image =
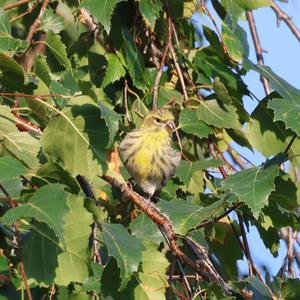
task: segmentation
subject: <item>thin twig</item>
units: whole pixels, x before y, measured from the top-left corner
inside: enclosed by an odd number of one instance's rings
[[[300,40],[300,31],[295,24],[291,19],[291,17],[286,14],[275,2],[274,0],[271,1],[273,2],[271,6],[272,10],[276,13],[277,17],[277,24],[279,25],[280,20],[281,20],[286,24],[297,39],[299,42]]]
[[[260,66],[264,66],[263,52],[258,34],[255,22],[252,11],[246,11],[246,15],[249,26],[255,50],[257,58],[257,61]],[[266,77],[260,76],[260,79],[263,85],[265,92],[266,95],[270,94],[271,90],[270,85]]]
[[[38,27],[39,27],[41,20],[41,18],[46,10],[46,9],[48,5],[49,0],[45,0],[43,3],[43,4],[37,17],[33,23],[30,27],[28,34],[26,38],[26,41],[31,42],[32,39],[34,34],[36,33]]]
[[[33,6],[29,8],[24,12],[20,14],[9,20],[10,24],[11,23],[19,19],[20,18],[24,17],[26,15],[31,13],[37,6],[38,4],[39,6],[40,0],[38,0]]]
[[[188,102],[189,98],[188,97],[187,91],[184,79],[182,71],[179,65],[178,60],[175,49],[174,48],[172,42],[170,45],[170,50],[174,65],[180,81],[185,102]],[[172,22],[170,16],[169,18],[169,22]]]
[[[126,117],[129,122],[131,120],[129,112],[128,103],[128,83],[126,78],[124,81],[124,105]]]
[[[292,145],[297,137],[297,135],[295,132],[291,140],[285,150],[284,153],[287,154]]]
[[[32,300],[33,299],[31,293],[26,274],[25,270],[24,261],[21,251],[22,249],[22,240],[19,228],[19,226],[18,222],[15,222],[14,225],[17,244],[19,251],[19,263],[20,273],[25,286],[26,291],[28,299],[28,300]],[[4,187],[0,184],[0,188],[6,197],[8,201],[10,208],[14,208],[16,206],[14,201]]]
[[[16,97],[33,98],[37,98],[37,97],[41,98],[58,97],[65,99],[69,99],[75,96],[68,96],[60,94],[50,94],[36,95],[20,93],[16,93],[0,92],[0,96],[7,97]]]
[[[162,58],[160,64],[159,70],[156,77],[154,86],[153,87],[153,98],[152,107],[153,109],[157,109],[157,97],[158,93],[159,85],[163,72],[163,67],[164,69],[166,59],[169,52],[170,46],[172,42],[172,35],[171,22],[168,22],[168,38],[167,43],[164,50]]]
[[[207,226],[211,224],[215,223],[227,216],[233,211],[240,207],[242,204],[242,202],[238,202],[237,204],[233,204],[235,205],[224,212],[224,213],[217,217],[212,219],[213,220],[208,220],[204,222],[189,230],[189,232],[194,231]]]
[[[3,10],[6,11],[11,9],[16,8],[23,5],[28,3],[32,1],[33,0],[21,0],[15,3],[9,4],[8,4],[3,7]]]

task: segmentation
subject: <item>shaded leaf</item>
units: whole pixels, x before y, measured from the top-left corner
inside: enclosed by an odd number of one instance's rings
[[[103,240],[108,249],[109,255],[114,257],[117,261],[120,270],[121,284],[120,289],[124,289],[133,273],[137,271],[140,263],[142,259],[142,252],[144,247],[139,240],[130,235],[127,231],[122,225],[118,224],[113,224],[103,223]]]
[[[179,118],[178,125],[180,129],[186,133],[195,135],[201,138],[203,137],[207,137],[208,135],[213,133],[213,132],[212,128],[211,128],[203,122],[198,119],[196,110],[185,109],[181,111]]]
[[[66,213],[67,207],[66,203],[67,197],[67,193],[63,190],[63,186],[58,184],[49,184],[42,187],[36,192],[34,194],[27,203],[23,205],[9,210],[2,218],[2,222],[5,224],[11,224],[17,220],[23,218],[27,217],[34,218],[40,222],[46,223],[50,228],[54,230],[55,234],[62,240],[63,239],[63,235],[64,217]]]
[[[143,57],[139,50],[137,46],[134,42],[132,38],[130,33],[126,30],[125,31],[124,29],[123,34],[125,41],[123,47],[125,54],[128,69],[131,77],[135,86],[143,91],[145,91],[148,80],[147,78],[147,74],[145,71],[145,65]]]
[[[144,214],[140,214],[139,216],[130,223],[130,227],[132,234],[138,238],[139,239],[149,240],[158,244],[159,244],[164,241],[164,239],[159,229],[155,223],[148,217]]]
[[[93,271],[93,276],[87,278],[83,284],[82,287],[82,291],[91,292],[89,291],[94,291],[99,293],[101,290],[101,279],[103,270],[103,266],[97,263],[91,263],[91,267]]]
[[[0,157],[0,183],[7,193],[12,197],[18,196],[23,187],[21,183],[21,181],[20,176],[26,174],[27,170],[22,163],[12,157],[4,156],[5,157]],[[2,190],[0,190],[0,195],[5,197],[7,195],[4,195]]]
[[[25,268],[27,277],[34,280],[35,283],[41,286],[50,286],[55,278],[55,270],[58,265],[57,260],[57,254],[61,252],[59,245],[59,242],[53,230],[43,223],[34,223],[32,226],[32,232],[28,240],[26,240],[23,251]]]
[[[47,34],[46,38],[45,43],[50,51],[60,64],[69,69],[71,68],[71,65],[69,60],[68,59],[66,51],[66,47],[62,42],[60,36],[56,34],[53,31],[49,31]]]
[[[161,200],[158,205],[164,213],[168,215],[172,221],[174,225],[174,229],[177,234],[183,235],[187,233],[190,229],[195,227],[196,225],[201,224],[204,220],[208,220],[219,214],[226,206],[225,202],[222,200],[217,201],[208,206],[204,207],[192,204],[182,199],[175,199],[171,201],[167,201]]]
[[[16,89],[14,91],[18,91],[22,90],[23,85],[28,83],[29,81],[28,77],[23,68],[12,58],[6,54],[2,53],[0,53],[0,83],[1,83],[5,86]],[[15,79],[12,82],[11,78]]]
[[[266,287],[258,278],[253,276],[254,277],[248,277],[246,280],[249,284],[254,290],[254,291],[258,292],[261,296],[266,297],[266,299],[272,299],[272,296]]]

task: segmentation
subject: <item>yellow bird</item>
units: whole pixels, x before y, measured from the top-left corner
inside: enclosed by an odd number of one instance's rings
[[[121,141],[119,152],[122,161],[129,173],[134,179],[138,186],[151,197],[157,190],[161,190],[166,184],[169,179],[174,176],[181,159],[180,153],[171,147],[172,135],[174,128],[175,130],[174,116],[169,110],[165,109],[152,110],[148,115],[146,115],[140,127],[128,133],[122,142]]]

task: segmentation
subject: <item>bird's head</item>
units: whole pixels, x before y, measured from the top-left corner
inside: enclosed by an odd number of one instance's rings
[[[158,110],[153,110],[148,113],[145,117],[141,125],[141,128],[146,128],[152,130],[158,130],[165,129],[169,131],[171,133],[175,129],[174,116],[172,112],[166,109],[156,109]]]

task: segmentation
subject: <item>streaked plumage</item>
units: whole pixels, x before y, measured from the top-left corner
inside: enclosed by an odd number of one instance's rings
[[[166,184],[170,177],[174,176],[181,159],[180,153],[175,150],[171,147],[172,130],[174,129],[174,117],[172,113],[165,109],[151,111],[145,118],[139,129],[136,129],[126,135],[126,136],[120,145],[120,156],[122,161],[129,173],[134,179],[136,183],[140,186],[143,191],[152,196],[156,190],[160,190]]]

